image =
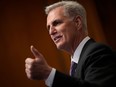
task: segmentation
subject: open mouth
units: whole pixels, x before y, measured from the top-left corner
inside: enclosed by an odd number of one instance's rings
[[[55,43],[58,43],[62,37],[61,35],[57,35],[59,36],[55,36],[53,39]]]

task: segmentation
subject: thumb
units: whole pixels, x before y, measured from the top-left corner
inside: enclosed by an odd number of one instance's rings
[[[30,49],[32,53],[35,57],[35,58],[39,58],[41,55],[36,48],[32,45],[31,44]]]

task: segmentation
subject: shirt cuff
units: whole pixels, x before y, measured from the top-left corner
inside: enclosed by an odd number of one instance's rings
[[[57,69],[53,68],[52,69],[48,77],[45,81],[45,83],[48,87],[52,87],[53,81],[55,76],[56,70]]]

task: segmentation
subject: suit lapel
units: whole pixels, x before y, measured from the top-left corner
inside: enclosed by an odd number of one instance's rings
[[[79,60],[75,73],[74,77],[81,79],[85,79],[84,78],[83,65],[86,59],[88,54],[89,54],[89,50],[91,49],[92,44],[94,44],[96,42],[92,39],[91,39],[87,41],[82,50]]]

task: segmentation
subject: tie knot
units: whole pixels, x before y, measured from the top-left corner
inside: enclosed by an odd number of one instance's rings
[[[71,63],[70,74],[72,77],[74,75],[76,67],[77,67],[77,63],[76,63],[72,61]]]

